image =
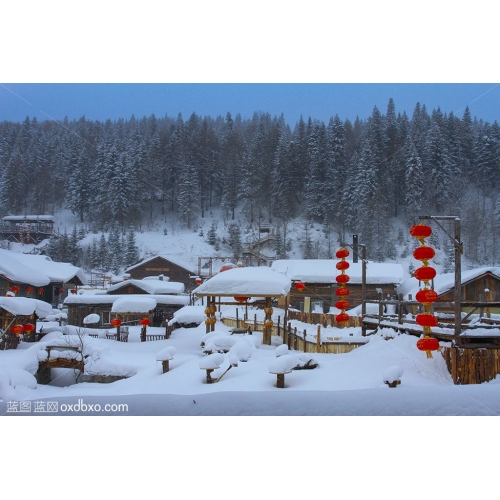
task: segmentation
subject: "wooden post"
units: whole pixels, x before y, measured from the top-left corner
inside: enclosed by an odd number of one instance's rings
[[[277,388],[284,388],[285,386],[285,374],[283,373],[278,373],[277,376]]]
[[[319,353],[320,353],[321,347],[321,325],[318,325],[317,330],[317,339],[316,352]]]
[[[162,363],[162,372],[165,373],[169,371],[169,360],[163,360]]]

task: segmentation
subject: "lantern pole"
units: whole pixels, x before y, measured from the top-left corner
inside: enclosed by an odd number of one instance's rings
[[[438,226],[448,237],[452,242],[454,246],[454,257],[455,261],[454,276],[454,315],[455,319],[454,338],[455,345],[458,345],[460,341],[461,327],[461,256],[463,253],[463,242],[459,239],[461,238],[460,227],[460,219],[455,216],[420,216],[420,220],[433,220]],[[441,225],[439,221],[454,221],[454,236],[450,235],[446,229]]]

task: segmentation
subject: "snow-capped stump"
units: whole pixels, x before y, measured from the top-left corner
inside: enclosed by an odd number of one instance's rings
[[[250,341],[245,338],[238,338],[238,340],[229,350],[229,354],[234,357],[239,361],[243,362],[247,362],[250,358],[253,350],[253,345]]]
[[[283,355],[288,354],[289,350],[288,351],[288,346],[285,344],[283,344],[276,347],[275,352],[275,356],[278,357],[282,356]]]
[[[291,373],[291,372],[296,364],[296,360],[294,356],[282,355],[279,356],[269,364],[268,369],[271,374],[277,375],[277,382],[276,387],[281,388],[285,388],[285,374]]]
[[[393,365],[385,370],[383,374],[383,382],[390,387],[394,388],[401,383],[401,378],[404,372],[403,368],[399,365]]]
[[[172,346],[168,346],[163,349],[157,353],[156,360],[162,362],[162,373],[165,373],[169,371],[169,361],[173,359],[176,353],[176,348]]]
[[[216,382],[220,379],[212,379],[211,374],[214,370],[220,368],[220,365],[224,362],[225,358],[224,354],[218,353],[213,353],[205,357],[200,360],[199,365],[200,369],[206,370],[206,381],[210,384]]]

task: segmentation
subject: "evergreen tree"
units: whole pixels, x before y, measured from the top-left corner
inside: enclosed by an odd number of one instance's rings
[[[131,227],[127,233],[126,244],[126,248],[124,257],[123,262],[126,269],[131,266],[138,262],[139,258],[139,250],[136,244],[136,238],[134,229]]]

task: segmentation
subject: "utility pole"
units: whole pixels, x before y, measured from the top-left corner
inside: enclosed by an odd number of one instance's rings
[[[463,253],[463,242],[459,239],[461,238],[460,229],[460,219],[455,216],[420,216],[420,220],[433,220],[438,226],[448,237],[452,242],[454,246],[454,257],[455,261],[454,278],[454,315],[455,319],[454,340],[455,345],[459,345],[460,340],[461,328],[461,256]],[[454,221],[454,236],[450,235],[446,228],[438,221]]]

